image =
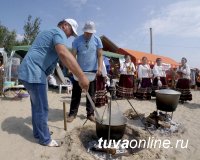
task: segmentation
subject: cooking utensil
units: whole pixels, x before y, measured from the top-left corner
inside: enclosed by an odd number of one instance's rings
[[[99,138],[103,137],[101,138],[108,140],[109,136],[108,137],[109,126],[110,128],[110,139],[118,140],[122,138],[124,134],[126,126],[127,120],[124,116],[121,120],[122,121],[115,121],[115,119],[111,118],[112,119],[111,122],[110,126],[109,124],[109,119],[103,120],[103,122],[97,120],[96,123],[96,133]]]
[[[95,111],[97,120],[100,120],[100,117],[98,112],[92,99],[89,93],[87,92],[86,91],[86,95],[94,111]]]
[[[162,111],[171,112],[175,111],[177,107],[181,93],[171,89],[161,89],[163,90],[158,90],[154,91],[156,92],[156,101],[157,109]]]
[[[90,72],[84,72],[84,73],[90,82],[94,81],[96,77],[96,73]],[[78,79],[74,74],[73,76],[76,81],[78,81]]]
[[[115,106],[112,100],[112,92],[110,98],[110,102],[108,105],[107,111],[107,116],[106,116],[103,114],[101,121],[96,121],[96,133],[99,138],[101,138],[105,139],[109,141],[111,139],[118,140],[122,138],[124,134],[126,126],[127,119],[125,118],[121,112],[120,112],[118,103],[116,102]],[[111,114],[111,106],[113,110]],[[111,104],[112,102],[112,106]]]

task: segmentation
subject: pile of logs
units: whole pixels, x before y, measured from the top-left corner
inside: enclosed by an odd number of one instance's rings
[[[155,111],[151,113],[150,114],[147,118],[146,116],[146,125],[148,126],[153,125],[157,128],[161,127],[162,128],[170,128],[171,126],[169,122],[171,119],[170,119],[168,114],[164,114],[161,112],[160,111],[158,115],[157,111]]]

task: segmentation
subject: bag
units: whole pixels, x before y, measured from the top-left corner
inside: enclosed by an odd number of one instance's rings
[[[157,83],[158,85],[158,87],[162,87],[162,83],[159,79]]]

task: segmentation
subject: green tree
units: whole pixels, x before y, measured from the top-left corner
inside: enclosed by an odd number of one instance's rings
[[[41,21],[42,20],[38,17],[37,17],[33,20],[32,21],[32,17],[33,16],[29,15],[27,21],[24,26],[23,28],[24,30],[24,39],[22,43],[24,44],[28,44],[28,45],[32,44],[33,41],[39,32]]]
[[[13,31],[9,31],[8,28],[0,24],[0,47],[4,47],[6,51],[11,52],[13,44],[14,46],[16,42],[16,33],[13,29]]]
[[[12,48],[16,43],[16,32],[14,31],[12,31],[8,33],[5,43],[5,48],[7,52],[8,50],[9,54],[12,50]]]
[[[4,26],[0,24],[0,47],[4,47],[5,43],[5,40],[8,33],[8,29]]]

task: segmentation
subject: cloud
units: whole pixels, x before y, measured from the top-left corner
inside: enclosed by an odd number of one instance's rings
[[[78,10],[79,9],[83,6],[89,1],[87,0],[64,0],[67,6],[71,5],[72,7]]]
[[[18,34],[17,33],[16,40],[21,42],[24,38],[24,35]]]
[[[97,11],[101,11],[103,9],[101,7],[97,6],[96,9]]]
[[[183,1],[175,3],[155,11],[151,11],[151,14],[153,18],[145,23],[144,28],[148,28],[152,27],[153,28],[153,32],[154,34],[165,35],[174,35],[182,37],[200,37],[200,1],[196,0],[193,0],[189,1]]]
[[[88,7],[86,8],[91,10],[91,14],[93,9],[94,9],[98,12],[102,11],[102,8],[95,3],[95,1],[90,1],[89,3],[89,0],[64,0],[65,6],[68,7],[72,8],[72,9],[78,13],[79,13],[83,10],[81,9],[86,9],[84,8]]]

